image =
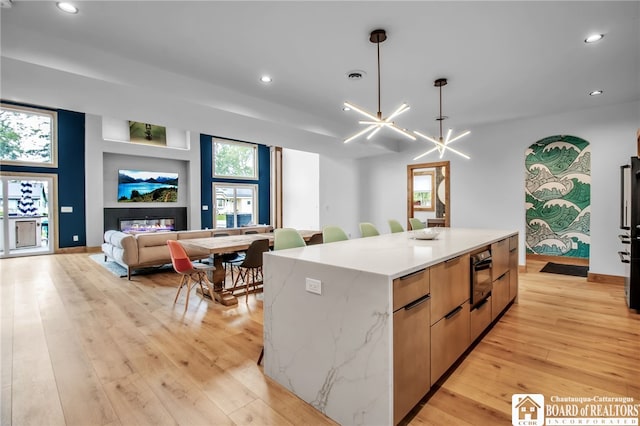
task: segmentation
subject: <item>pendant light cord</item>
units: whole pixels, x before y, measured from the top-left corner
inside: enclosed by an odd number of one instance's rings
[[[381,85],[380,80],[381,82],[380,73],[380,42],[378,39],[377,44],[377,58],[378,64],[377,62],[378,68],[378,110],[377,114],[379,119],[382,119],[381,106]]]
[[[443,120],[442,111],[442,86],[439,87],[440,91],[439,97],[440,105],[439,125],[440,133],[440,140],[442,143],[442,124]]]

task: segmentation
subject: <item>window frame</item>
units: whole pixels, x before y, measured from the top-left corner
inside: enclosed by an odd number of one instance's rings
[[[213,221],[213,229],[233,229],[238,228],[237,221],[237,200],[238,200],[237,191],[240,188],[249,188],[253,191],[252,204],[252,214],[253,220],[256,225],[259,223],[258,214],[259,216],[259,185],[256,183],[230,183],[218,181],[219,182],[212,182],[212,192],[214,208],[212,217]],[[235,205],[234,214],[234,222],[235,226],[232,228],[217,228],[217,221],[218,207],[216,191],[218,187],[233,188],[234,192]]]
[[[231,140],[220,138],[212,138],[212,177],[215,179],[228,179],[252,181],[259,181],[258,158],[258,145],[253,143]],[[228,145],[233,145],[252,148],[253,152],[253,167],[254,175],[252,176],[225,175],[216,173],[216,143],[220,143]]]
[[[0,109],[12,111],[20,113],[29,113],[37,115],[46,116],[50,117],[51,121],[50,148],[50,161],[46,162],[0,159],[0,165],[8,165],[34,167],[53,168],[58,168],[58,119],[57,112],[53,110],[29,107],[25,106],[0,103]]]
[[[415,187],[415,178],[418,176],[429,176],[431,183],[431,189],[429,190],[417,191],[413,186],[413,191],[412,196],[414,205],[413,209],[417,211],[435,211],[435,204],[436,188],[435,181],[436,179],[435,170],[427,170],[417,169],[413,171],[414,185]],[[415,205],[416,201],[415,196],[416,192],[421,192],[430,193],[430,203],[428,206],[420,205]]]

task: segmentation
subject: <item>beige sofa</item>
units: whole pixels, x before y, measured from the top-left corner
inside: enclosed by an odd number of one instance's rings
[[[106,260],[111,259],[125,268],[129,280],[133,270],[151,266],[160,266],[172,262],[167,244],[167,240],[181,240],[193,238],[202,238],[211,237],[216,233],[242,234],[248,231],[269,232],[272,228],[267,226],[253,227],[227,229],[162,232],[131,234],[113,230],[105,231],[102,249]],[[192,260],[206,259],[210,254],[205,250],[185,246],[185,250]]]

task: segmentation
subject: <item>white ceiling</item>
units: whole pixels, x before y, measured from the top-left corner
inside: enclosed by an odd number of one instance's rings
[[[279,137],[298,140],[283,141],[282,145],[353,158],[407,148],[412,143],[388,129],[380,132],[374,145],[361,139],[345,146],[341,141],[359,129],[357,113],[341,111],[345,99],[374,112],[377,108],[376,45],[368,41],[371,30],[383,27],[389,37],[381,46],[382,115],[388,115],[404,101],[412,107],[395,121],[402,127],[437,136],[438,92],[432,81],[443,76],[450,80],[443,90],[443,111],[455,133],[484,124],[640,100],[640,1],[531,1],[470,1],[360,1],[282,2],[260,1],[77,1],[78,15],[61,14],[53,2],[15,1],[11,8],[1,8],[2,98],[34,102],[52,98],[29,93],[25,69],[41,80],[43,69],[77,85],[87,99],[67,90],[55,92],[55,106],[98,114],[115,115],[107,101],[120,92],[145,90],[156,114],[145,115],[134,98],[119,104],[124,118],[138,119],[131,114],[166,125],[228,137],[253,136],[239,128],[236,136],[224,123],[214,124],[206,118],[224,113],[225,121],[242,128],[245,119],[259,128],[268,143]],[[605,39],[590,46],[582,41],[593,32],[606,33]],[[348,81],[346,72],[357,69],[367,73],[361,81]],[[267,86],[258,80],[263,73],[272,75],[274,82]],[[604,95],[590,98],[589,91],[602,88]],[[160,113],[157,103],[164,104],[165,114]],[[180,116],[187,110],[190,119]]]

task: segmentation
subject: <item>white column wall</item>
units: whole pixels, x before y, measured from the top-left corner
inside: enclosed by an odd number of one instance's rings
[[[283,193],[283,226],[298,229],[320,229],[319,212],[319,188],[320,184],[319,165],[319,154],[287,149],[283,149],[282,155]]]
[[[359,237],[358,224],[360,214],[358,197],[360,185],[359,162],[354,160],[338,159],[320,155],[320,210],[319,215],[321,228],[328,225],[339,226],[351,237]]]
[[[455,143],[457,148],[471,156],[471,161],[447,152],[443,160],[451,160],[451,223],[453,227],[471,227],[520,230],[520,264],[525,264],[524,238],[525,232],[524,184],[524,153],[526,148],[544,137],[561,134],[577,136],[591,143],[591,242],[590,273],[622,276],[624,272],[617,253],[621,248],[619,241],[619,166],[628,162],[629,157],[636,154],[636,131],[640,125],[640,102],[628,103],[561,114],[473,127],[470,135]],[[415,162],[413,158],[428,147],[424,143],[419,147],[403,153],[359,160],[360,180],[359,199],[361,218],[372,222],[383,229],[389,217],[403,219],[406,215],[406,166],[413,163],[439,161],[437,156],[432,155]]]

